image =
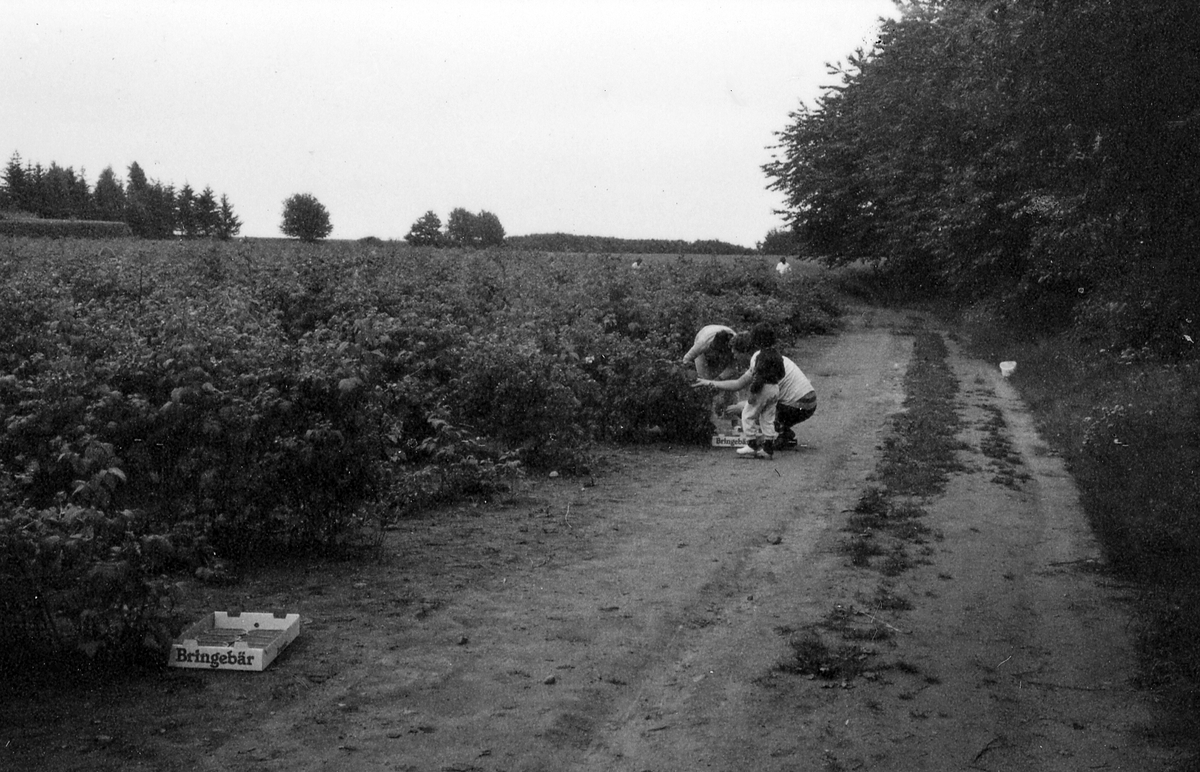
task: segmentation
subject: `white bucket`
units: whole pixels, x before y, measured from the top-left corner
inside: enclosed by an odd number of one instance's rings
[[[1003,377],[1007,378],[1011,376],[1015,371],[1017,364],[1015,361],[1005,361],[1000,363],[1000,369]]]

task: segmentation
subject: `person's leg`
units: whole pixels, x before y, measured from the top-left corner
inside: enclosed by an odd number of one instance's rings
[[[815,393],[796,405],[792,405],[780,403],[777,407],[775,426],[782,444],[795,444],[795,433],[792,427],[811,418],[816,413],[816,402]]]
[[[741,421],[742,434],[746,441],[745,445],[736,451],[739,456],[746,457],[753,457],[760,446],[761,425],[759,418],[761,405],[761,392],[757,394],[751,394],[742,406]]]
[[[759,424],[762,434],[759,451],[767,457],[772,457],[776,444],[776,434],[775,425],[779,391],[777,385],[766,385],[763,389],[759,413]]]

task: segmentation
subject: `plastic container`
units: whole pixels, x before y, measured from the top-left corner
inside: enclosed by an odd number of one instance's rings
[[[1004,361],[999,364],[1002,376],[1006,378],[1011,377],[1016,370],[1017,364],[1015,361]]]

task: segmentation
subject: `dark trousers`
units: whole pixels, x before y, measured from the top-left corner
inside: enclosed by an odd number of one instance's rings
[[[776,407],[776,418],[775,423],[776,433],[780,435],[790,434],[790,428],[812,417],[816,411],[816,394],[810,394],[800,401],[799,405],[790,405],[779,402]]]

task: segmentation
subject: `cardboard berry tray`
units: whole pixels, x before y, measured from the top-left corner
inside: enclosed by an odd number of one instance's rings
[[[173,667],[249,671],[263,671],[299,633],[300,614],[214,611],[208,614],[182,632],[171,645],[168,664]]]

